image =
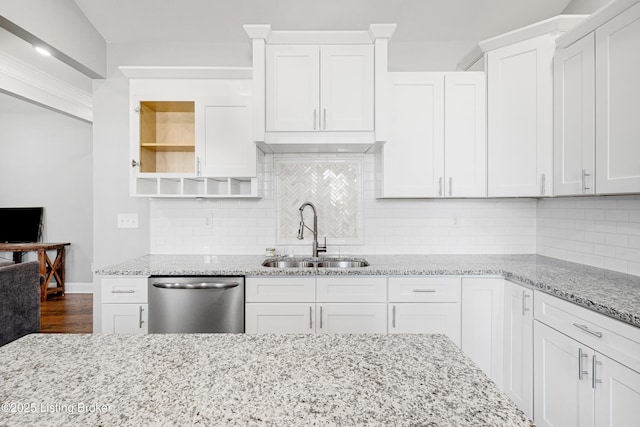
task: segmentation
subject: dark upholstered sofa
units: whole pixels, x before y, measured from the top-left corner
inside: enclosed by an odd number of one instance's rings
[[[39,263],[36,261],[17,264],[0,266],[0,346],[4,345],[25,335],[40,331],[40,287],[41,279]]]

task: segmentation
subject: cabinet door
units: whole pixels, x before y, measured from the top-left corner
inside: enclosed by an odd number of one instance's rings
[[[449,197],[482,197],[486,196],[487,153],[486,148],[486,107],[485,72],[461,72],[459,73],[445,73],[445,150],[444,154],[445,164],[445,195]]]
[[[624,193],[640,193],[640,160],[639,149],[640,121],[638,117],[638,101],[640,97],[640,80],[637,73],[640,68],[640,3],[635,5],[603,25],[596,30],[596,191],[601,194]]]
[[[595,359],[591,361],[591,369],[595,369],[597,382],[595,384],[595,425],[599,427],[633,426],[638,424],[640,417],[640,374],[613,360],[596,352]]]
[[[252,119],[250,97],[212,97],[196,101],[196,121],[198,125],[198,142],[196,146],[197,165],[196,172],[198,176],[221,177],[256,177],[256,146],[252,140],[250,123]]]
[[[246,333],[314,333],[316,328],[315,323],[315,304],[303,303],[247,303],[245,306],[245,329]]]
[[[551,196],[552,146],[552,89],[552,61],[555,45],[552,36],[545,35],[488,52],[487,56],[488,136],[488,197]]]
[[[411,198],[428,197],[440,197],[444,195],[443,183],[444,175],[444,127],[443,122],[444,106],[444,77],[442,73],[390,73],[391,89],[391,119],[389,139],[381,149],[382,173],[382,196]]]
[[[592,33],[564,49],[557,49],[554,60],[554,195],[595,194],[595,78],[594,35]]]
[[[504,287],[504,316],[503,363],[504,367],[503,374],[503,390],[529,418],[533,419],[533,291],[505,280]]]
[[[461,329],[462,333],[461,348],[500,388],[502,384],[503,366],[502,360],[503,354],[503,337],[504,299],[503,295],[504,279],[480,278],[462,278],[462,322]]]
[[[266,131],[308,131],[319,130],[320,110],[319,112],[320,80],[319,47],[315,45],[267,45],[266,50]]]
[[[148,331],[148,304],[102,304],[102,333],[107,334],[146,334]]]
[[[534,320],[534,408],[535,414],[534,419],[537,426],[548,427],[594,427],[593,396],[593,391],[591,387],[590,362],[594,354],[591,349],[539,322]]]
[[[374,333],[383,334],[387,333],[386,303],[325,303],[318,304],[316,309],[318,317],[317,328],[317,333],[342,333],[351,334]]]
[[[388,306],[389,312],[389,333],[414,333],[418,334],[429,333],[446,334],[456,345],[460,346],[460,303],[393,303]]]
[[[321,79],[320,83],[321,115],[320,129],[324,130],[339,131],[369,131],[374,129],[374,70],[373,45],[329,45],[321,47],[320,72]]]

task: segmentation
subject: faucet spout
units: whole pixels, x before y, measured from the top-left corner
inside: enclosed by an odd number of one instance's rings
[[[298,231],[297,239],[301,240],[304,238],[303,233],[305,228],[309,229],[313,234],[312,255],[314,258],[318,257],[319,252],[326,252],[327,249],[326,244],[326,237],[325,240],[325,244],[321,246],[318,242],[317,237],[317,211],[314,205],[310,202],[305,202],[299,208],[301,219]],[[313,229],[307,226],[304,222],[303,212],[307,206],[311,207],[313,214]]]

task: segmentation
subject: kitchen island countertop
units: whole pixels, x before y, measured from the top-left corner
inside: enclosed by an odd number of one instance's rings
[[[123,336],[119,335],[53,335],[33,334],[6,345],[0,352],[0,424],[5,425],[250,425],[393,425],[454,426],[531,426],[525,415],[444,335],[260,335],[228,334]]]
[[[382,275],[386,276],[423,275],[499,275],[582,306],[636,327],[640,327],[640,277],[537,255],[358,255],[370,263],[370,267],[340,269],[336,268],[273,268],[260,266],[265,257],[254,255],[148,255],[99,270],[98,275],[168,276],[173,275],[240,275],[247,276],[354,275]]]

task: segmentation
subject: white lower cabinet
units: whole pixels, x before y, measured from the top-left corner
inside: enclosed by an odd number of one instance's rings
[[[389,333],[404,334],[402,333],[417,334],[430,333],[445,334],[450,338],[458,345],[460,345],[460,308],[459,304],[453,303],[390,303],[388,308],[389,310]]]
[[[640,333],[638,329],[550,296],[535,292],[534,350],[534,420],[537,426],[592,427],[637,426],[640,419],[640,374],[637,369],[640,358]]]
[[[247,303],[245,306],[245,333],[315,333],[315,303]]]
[[[148,304],[102,304],[102,334],[144,334],[148,333]]]
[[[368,333],[387,334],[387,324],[386,303],[325,303],[316,305],[317,317],[318,319],[316,333],[338,333],[357,334]]]
[[[503,348],[503,374],[502,389],[531,420],[533,416],[533,291],[505,279],[504,284],[504,325]]]
[[[460,277],[390,277],[389,282],[389,302],[388,309],[389,324],[388,329],[389,333],[436,333],[445,334],[460,347]]]
[[[500,387],[502,386],[503,366],[503,338],[504,300],[503,296],[504,278],[462,278],[462,329],[461,349]]]
[[[265,278],[246,278],[245,331],[249,333],[387,333],[386,297],[386,277],[303,277],[293,277]]]
[[[102,277],[101,282],[101,329],[103,334],[146,334],[148,330],[148,282],[146,277]]]

